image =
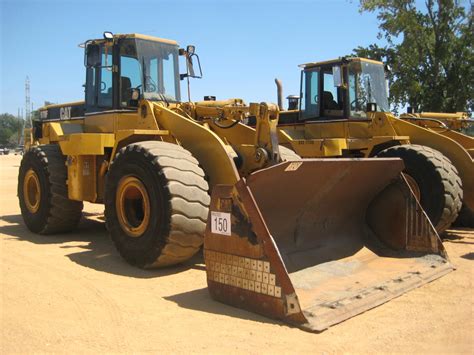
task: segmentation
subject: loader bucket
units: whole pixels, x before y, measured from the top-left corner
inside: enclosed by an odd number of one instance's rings
[[[403,162],[399,159],[309,159],[301,161],[286,162],[254,173],[234,186],[218,185],[213,190],[204,246],[208,288],[213,298],[222,302],[294,324],[311,331],[321,331],[339,322],[377,306],[412,289],[431,281],[453,270],[439,237],[402,176]]]

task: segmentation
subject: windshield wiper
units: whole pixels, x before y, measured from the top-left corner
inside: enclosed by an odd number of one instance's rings
[[[158,93],[163,100],[166,104],[168,107],[169,105],[169,104],[168,100],[167,100],[165,95],[162,93]]]

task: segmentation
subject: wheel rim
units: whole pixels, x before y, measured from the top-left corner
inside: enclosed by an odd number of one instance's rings
[[[403,173],[404,176],[413,193],[419,202],[421,201],[421,193],[420,188],[418,184],[415,179],[411,176],[405,173]]]
[[[23,182],[23,198],[26,206],[30,213],[36,213],[39,209],[41,197],[41,191],[39,179],[37,174],[33,169],[29,169],[26,173]]]
[[[126,176],[120,180],[117,188],[116,201],[116,207],[119,223],[128,236],[136,238],[141,236],[147,230],[150,217],[150,208],[149,197],[146,189],[142,182],[138,178],[131,176]]]

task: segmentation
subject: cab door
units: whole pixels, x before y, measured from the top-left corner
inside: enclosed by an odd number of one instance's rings
[[[117,67],[114,62],[115,56],[113,55],[114,47],[111,43],[105,42],[100,44],[90,44],[87,46],[86,83],[85,102],[86,100],[86,115],[96,113],[113,110],[117,105],[117,89],[115,83],[113,69]]]

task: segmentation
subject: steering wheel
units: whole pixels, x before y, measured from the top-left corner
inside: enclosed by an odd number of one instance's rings
[[[106,83],[103,81],[101,81],[101,92],[105,91],[107,87]]]
[[[150,82],[149,81],[146,85],[146,92],[155,92],[157,91],[157,87],[154,83]],[[133,89],[137,90],[141,90],[139,89],[143,86],[140,84]]]
[[[157,91],[157,87],[154,83],[150,82],[149,81],[146,85],[146,91],[149,92],[155,92]]]
[[[366,102],[365,98],[361,98],[359,97],[350,102],[350,108],[351,110],[355,109],[360,106],[359,105],[363,107],[363,106]]]

